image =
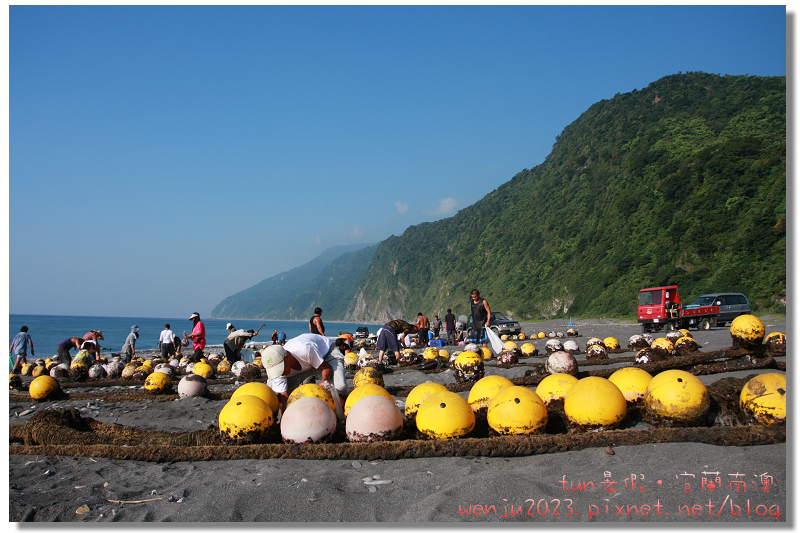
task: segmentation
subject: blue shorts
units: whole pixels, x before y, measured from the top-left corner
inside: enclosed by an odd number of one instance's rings
[[[488,339],[485,328],[480,329],[471,329],[469,337],[469,341],[475,343],[487,343]]]

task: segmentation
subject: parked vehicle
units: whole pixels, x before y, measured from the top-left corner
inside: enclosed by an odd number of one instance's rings
[[[500,312],[491,312],[490,327],[497,335],[508,334],[518,334],[522,331],[519,322],[508,318]],[[471,315],[467,317],[466,335],[468,338],[471,331],[472,321],[472,317]]]
[[[680,298],[677,285],[642,289],[639,291],[638,312],[638,321],[642,326],[643,332],[656,332],[662,330],[671,331],[683,328],[693,327],[699,330],[707,330],[718,324],[720,309],[719,305],[700,305],[683,307]]]
[[[698,297],[695,301],[684,307],[690,309],[712,305],[719,306],[720,310],[717,325],[722,326],[731,321],[738,316],[751,313],[751,307],[749,302],[745,295],[740,293],[714,293]]]
[[[354,339],[365,339],[369,337],[369,331],[368,327],[364,326],[360,327],[358,327],[354,336]]]

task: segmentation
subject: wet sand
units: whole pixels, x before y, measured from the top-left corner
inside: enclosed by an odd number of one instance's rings
[[[659,523],[787,522],[787,452],[785,443],[756,446],[717,446],[694,443],[672,442],[580,450],[518,457],[443,457],[389,460],[343,459],[313,460],[287,459],[174,462],[161,463],[89,457],[9,455],[9,521],[147,522],[152,521],[209,522],[225,521],[318,522],[482,522],[579,523],[636,522]],[[9,402],[10,424],[23,424],[38,411],[53,407],[75,407],[98,421],[155,430],[185,432],[214,426],[225,401],[191,398],[173,401],[109,402],[92,400],[45,402]],[[639,326],[606,320],[575,321],[580,337],[575,338],[582,350],[588,338],[614,336],[624,348],[630,336],[641,332]],[[383,378],[387,386],[412,386],[427,381],[455,383],[452,370],[429,374],[397,367]],[[732,345],[728,327],[692,333],[703,352],[724,349]],[[523,325],[524,334],[565,330],[569,327],[564,320]],[[487,364],[486,375],[523,376],[528,365],[505,369]],[[704,383],[775,370],[749,370],[699,377]],[[786,331],[786,323],[766,320],[767,332]],[[234,390],[236,385],[216,385],[210,381],[212,391]],[[542,355],[548,339],[533,340]],[[545,361],[543,357],[523,362]]]

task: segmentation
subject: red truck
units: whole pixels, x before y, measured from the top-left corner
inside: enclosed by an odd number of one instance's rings
[[[638,321],[642,326],[643,332],[659,332],[662,328],[668,331],[692,328],[699,330],[707,330],[716,325],[720,310],[719,306],[693,306],[686,308],[682,305],[677,285],[642,289],[639,291],[638,310]]]

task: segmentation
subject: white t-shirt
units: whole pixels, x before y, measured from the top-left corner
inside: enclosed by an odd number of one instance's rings
[[[276,394],[286,393],[288,389],[287,378],[319,367],[324,362],[324,358],[328,353],[333,343],[330,339],[321,335],[308,333],[300,335],[287,341],[283,348],[294,356],[301,365],[301,370],[291,368],[288,374],[284,374],[273,379],[271,387]]]
[[[168,344],[172,344],[173,342],[173,338],[174,336],[172,331],[168,329],[162,331],[159,338],[159,342],[163,345]]]

